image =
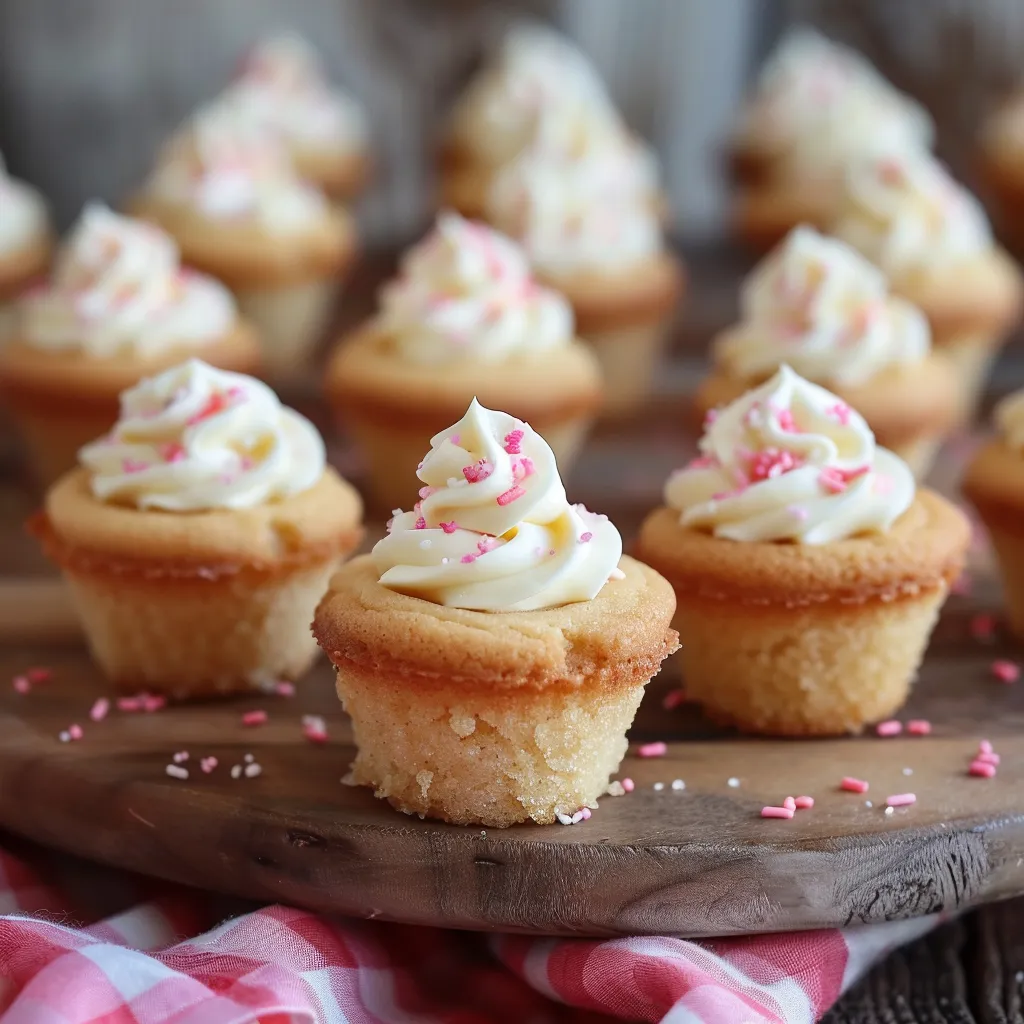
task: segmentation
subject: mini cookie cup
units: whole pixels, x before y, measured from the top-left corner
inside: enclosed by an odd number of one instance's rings
[[[226,335],[209,341],[172,346],[156,355],[143,357],[129,351],[101,359],[80,351],[47,351],[15,337],[0,349],[0,395],[23,436],[36,477],[47,486],[76,465],[79,448],[105,434],[118,418],[120,393],[142,380],[180,363],[185,358],[196,354],[216,368],[258,376],[261,366],[261,349],[254,332],[245,322],[237,322]]]
[[[351,216],[339,208],[329,209],[321,220],[307,231],[281,237],[274,236],[255,223],[217,221],[191,209],[151,195],[139,195],[129,205],[130,212],[163,228],[177,242],[183,263],[220,280],[233,291],[241,315],[254,325],[264,349],[263,362],[275,378],[287,377],[301,371],[327,327],[339,287],[357,257],[358,247],[355,226]]]
[[[371,320],[339,342],[327,365],[325,387],[330,406],[366,455],[374,501],[382,510],[411,507],[417,496],[416,469],[433,436],[460,418],[474,396],[486,407],[499,408],[528,423],[546,439],[555,454],[561,473],[569,470],[604,399],[601,372],[592,352],[580,342],[538,353],[520,353],[495,364],[468,358],[438,365],[420,365],[405,361]]]
[[[49,491],[44,508],[29,524],[49,557],[63,570],[94,658],[118,691],[159,691],[176,698],[201,698],[257,690],[281,678],[298,678],[307,670],[318,650],[308,630],[313,611],[333,572],[361,541],[361,502],[355,490],[329,469],[310,490],[250,509],[170,513],[105,503],[92,496],[87,470],[75,469]]]
[[[962,420],[959,383],[953,367],[945,356],[933,353],[917,363],[889,366],[864,383],[844,386],[831,381],[823,383],[839,398],[862,415],[874,434],[879,445],[892,451],[907,463],[918,480],[925,477],[933,464],[942,442]],[[697,427],[704,422],[708,412],[728,404],[769,379],[771,373],[752,380],[735,377],[719,367],[700,384],[694,397],[693,418]]]
[[[38,281],[43,280],[49,268],[55,248],[53,239],[48,231],[40,237],[12,252],[0,255],[0,341],[4,341],[13,330],[15,322],[15,305],[18,298]]]
[[[989,534],[998,559],[1008,620],[1012,631],[1018,637],[1024,640],[1024,457],[1001,440],[995,439],[988,442],[977,452],[968,467],[960,488],[977,510]]]
[[[864,535],[822,545],[731,541],[680,525],[678,511],[664,507],[651,514],[642,526],[636,553],[672,582],[678,599],[674,624],[683,646],[680,653],[686,691],[715,719],[750,733],[790,736],[827,736],[859,732],[867,723],[892,716],[904,703],[947,591],[961,570],[971,534],[967,520],[958,509],[931,491],[919,490],[914,503],[887,533]]]
[[[315,614],[313,632],[338,671],[338,693],[351,719],[358,751],[351,772],[352,783],[370,786],[397,809],[454,823],[504,827],[520,822],[554,823],[557,815],[595,806],[627,749],[626,734],[649,680],[678,645],[669,623],[675,606],[671,586],[654,571],[629,557],[620,560],[623,579],[609,581],[593,600],[532,612],[478,612],[446,607],[388,590],[380,584],[371,557],[357,558],[337,572]]]

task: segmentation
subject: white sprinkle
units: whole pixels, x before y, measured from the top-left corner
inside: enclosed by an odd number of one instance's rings
[[[579,810],[572,815],[571,822],[572,824],[576,824],[583,820],[584,816],[583,811]]]
[[[243,759],[246,764],[250,764],[254,762],[254,757],[252,753],[246,753]]]
[[[448,564],[450,560],[448,557],[444,557],[440,560],[442,564]]]
[[[230,773],[232,779],[240,779],[242,772],[242,766],[239,764],[235,764],[237,765],[232,766]]]
[[[732,777],[727,780],[727,785],[732,788],[738,788],[740,785],[740,781],[737,777]]]
[[[684,781],[680,779],[674,779],[671,785],[672,790],[679,791],[684,791],[686,787]]]
[[[188,760],[189,756],[188,751],[179,751],[173,755],[173,763],[178,764]]]
[[[864,805],[868,808],[873,808],[873,804],[871,800],[866,800]]]
[[[393,517],[396,517],[402,514],[402,509],[399,509],[395,508],[397,509],[392,509],[391,513]]]
[[[905,767],[902,771],[903,776],[909,776],[913,774],[913,768]]]
[[[893,814],[895,809],[891,806],[887,806],[885,809],[884,813],[888,816]]]
[[[573,820],[570,816],[557,811],[556,812],[556,817],[559,822],[563,825],[569,825],[573,824]]]
[[[168,764],[165,768],[165,772],[168,776],[182,780],[185,780],[189,778],[189,770],[176,764]]]
[[[424,539],[419,542],[419,547],[424,550],[431,548],[433,542],[429,539]]]
[[[66,743],[70,741],[70,735],[68,731],[64,730],[59,733],[58,737],[60,742]]]
[[[652,788],[656,791],[662,791],[664,788],[664,782],[655,782]]]
[[[257,763],[248,763],[244,770],[245,777],[252,778],[259,776],[262,772],[262,767]]]

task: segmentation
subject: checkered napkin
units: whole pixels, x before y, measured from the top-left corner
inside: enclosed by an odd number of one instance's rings
[[[881,955],[930,929],[933,919],[824,931],[691,942],[669,937],[640,937],[603,941],[494,936],[326,917],[279,905],[247,910],[216,923],[225,911],[218,897],[109,872],[125,909],[83,925],[83,891],[95,897],[94,869],[48,857],[46,868],[37,872],[24,858],[0,850],[0,1010],[4,1024],[283,1024],[314,1021],[359,1024],[551,1024],[620,1020],[702,1024],[814,1021]]]

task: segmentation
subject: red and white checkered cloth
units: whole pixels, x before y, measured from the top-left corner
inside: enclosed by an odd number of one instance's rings
[[[0,852],[0,1007],[4,1024],[277,1024],[314,1021],[359,1024],[556,1024],[620,1020],[699,1024],[815,1021],[879,956],[929,930],[935,918],[838,930],[691,942],[669,937],[638,937],[604,941],[495,936],[332,918],[277,905],[249,911],[216,924],[218,898],[179,887],[121,877],[122,898],[141,900],[116,914],[82,925],[83,911],[57,881],[53,861],[40,873],[9,852]],[[95,882],[81,878],[83,867],[63,867],[67,878],[94,896]]]

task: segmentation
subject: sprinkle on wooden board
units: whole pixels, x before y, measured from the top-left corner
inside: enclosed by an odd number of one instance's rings
[[[897,720],[887,720],[877,724],[875,731],[877,736],[885,738],[896,736],[902,733],[903,729],[902,723]]]
[[[840,782],[840,789],[844,791],[860,794],[868,792],[869,788],[869,782],[852,777],[843,777]]]
[[[654,758],[664,756],[667,752],[667,744],[662,741],[656,741],[640,745],[637,749],[637,756],[644,758]]]
[[[794,818],[795,810],[784,806],[764,806],[761,811],[760,815],[762,818],[785,819],[789,819]]]
[[[892,794],[886,798],[886,806],[892,808],[908,806],[916,803],[918,797],[913,793]]]
[[[1017,682],[1020,678],[1021,672],[1021,668],[1018,663],[1005,659],[996,659],[992,664],[990,669],[993,676],[1002,683],[1011,684]]]
[[[243,726],[250,727],[256,727],[264,725],[268,720],[268,715],[266,710],[257,709],[244,712],[241,717],[241,722]]]

